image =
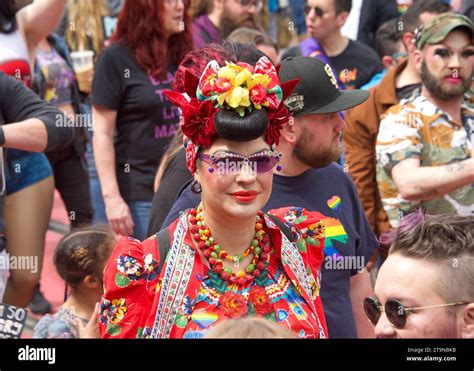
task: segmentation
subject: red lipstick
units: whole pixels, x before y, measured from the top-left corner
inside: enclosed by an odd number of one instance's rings
[[[452,84],[458,84],[462,82],[462,81],[459,77],[457,78],[450,76],[446,77],[445,76],[444,80]]]
[[[252,190],[250,191],[240,191],[232,193],[231,192],[231,196],[235,199],[240,202],[248,203],[254,201],[257,196],[257,192]]]

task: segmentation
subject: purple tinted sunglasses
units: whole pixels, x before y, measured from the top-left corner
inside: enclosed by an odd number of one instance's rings
[[[211,155],[199,153],[196,157],[210,165],[209,171],[212,172],[216,169],[219,173],[226,174],[233,174],[242,170],[242,167],[247,166],[256,173],[265,173],[272,170],[278,163],[282,155],[281,153],[274,151],[266,150],[247,156],[242,156],[237,154],[225,152],[217,152]]]

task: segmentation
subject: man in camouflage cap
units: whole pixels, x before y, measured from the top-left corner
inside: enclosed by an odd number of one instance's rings
[[[451,31],[458,28],[465,28],[471,36],[471,43],[472,41],[472,22],[470,19],[463,15],[451,13],[444,13],[437,17],[424,28],[422,26],[419,30],[415,31],[416,45],[417,49],[422,50],[425,44],[436,44],[441,43],[448,35]]]
[[[422,206],[430,214],[453,213],[461,215],[474,215],[474,159],[472,155],[474,132],[474,109],[472,94],[466,94],[471,86],[473,74],[473,23],[469,18],[451,13],[446,13],[437,17],[418,32],[416,39],[415,65],[421,76],[422,82],[421,91],[415,92],[411,98],[403,101],[389,109],[382,119],[376,147],[377,159],[377,182],[384,207],[389,217],[392,226],[397,227],[401,217]]]

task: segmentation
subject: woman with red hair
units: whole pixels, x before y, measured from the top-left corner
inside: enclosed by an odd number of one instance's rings
[[[145,238],[153,195],[153,180],[164,149],[176,132],[179,119],[179,112],[166,98],[162,91],[170,88],[177,66],[184,55],[193,48],[191,31],[191,23],[188,13],[190,0],[126,0],[119,17],[117,28],[111,39],[111,45],[102,52],[97,63],[92,91],[94,126],[93,148],[108,220],[116,233],[141,239]]]

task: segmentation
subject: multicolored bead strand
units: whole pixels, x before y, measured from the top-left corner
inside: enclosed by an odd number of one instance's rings
[[[191,232],[194,238],[198,243],[198,247],[209,262],[211,269],[221,277],[223,281],[244,285],[253,281],[255,277],[259,277],[262,271],[266,266],[271,249],[266,243],[265,232],[263,228],[261,216],[257,215],[255,227],[255,236],[250,246],[240,255],[233,256],[229,254],[218,245],[212,236],[210,230],[206,225],[204,221],[201,204],[197,209],[191,209],[190,214]],[[245,269],[234,273],[230,268],[224,266],[223,259],[233,263],[237,268],[242,259],[253,253],[253,258],[251,262]]]

